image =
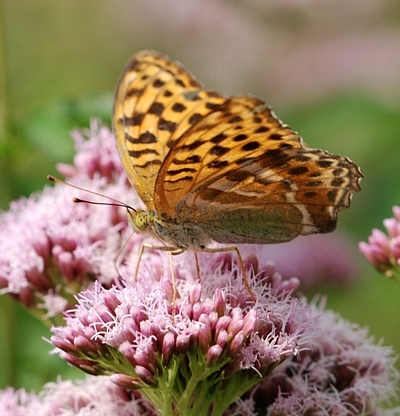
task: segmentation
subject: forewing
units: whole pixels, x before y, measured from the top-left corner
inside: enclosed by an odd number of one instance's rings
[[[168,155],[160,171],[156,189],[156,207],[162,214],[183,223],[195,222],[203,227],[209,236],[216,241],[227,243],[269,243],[287,241],[298,235],[328,232],[335,229],[338,211],[349,206],[352,193],[360,189],[359,180],[362,176],[357,166],[346,158],[330,154],[321,150],[308,148],[291,128],[283,124],[261,100],[246,95],[229,99],[185,133]]]
[[[203,90],[201,85],[192,75],[176,62],[155,51],[142,51],[135,55],[127,65],[121,78],[115,95],[113,124],[120,156],[126,172],[132,185],[146,205],[148,209],[154,209],[154,189],[158,173],[163,161],[177,139],[202,117],[210,112],[215,105],[225,101],[225,97],[212,91]]]

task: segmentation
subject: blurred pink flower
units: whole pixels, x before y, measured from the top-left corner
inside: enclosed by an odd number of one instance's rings
[[[352,245],[350,240],[347,236],[337,231],[333,233],[322,235],[312,235],[305,237],[299,237],[287,243],[272,245],[263,245],[261,252],[261,258],[273,261],[276,270],[283,275],[284,278],[289,278],[295,275],[300,281],[300,290],[315,289],[321,287],[342,287],[351,283],[360,275],[360,269],[356,254],[357,254],[356,244]]]
[[[57,184],[53,187],[46,187],[43,192],[11,203],[10,210],[0,215],[0,286],[2,293],[7,293],[44,318],[59,319],[61,313],[75,304],[74,295],[98,280],[107,288],[120,279],[116,267],[116,259],[120,262],[119,272],[124,273],[126,257],[133,250],[139,251],[143,237],[136,235],[131,238],[132,233],[127,221],[126,208],[111,206],[98,206],[91,204],[73,204],[73,197],[87,198],[88,194],[62,184]],[[115,146],[114,137],[110,131],[93,120],[88,141],[79,133],[74,133],[77,149],[74,166],[62,165],[59,170],[66,173],[72,183],[95,192],[119,199],[136,206],[140,203],[122,171],[122,167]],[[121,255],[117,254],[128,241],[127,246]],[[89,199],[99,200],[98,195]]]
[[[47,187],[42,193],[12,203],[10,211],[0,216],[0,285],[3,293],[8,293],[23,303],[26,307],[31,308],[43,301],[48,307],[46,312],[50,318],[63,311],[66,307],[74,304],[73,295],[97,279],[106,286],[110,286],[118,276],[115,269],[115,256],[122,244],[127,241],[131,233],[126,223],[126,214],[123,209],[112,207],[102,207],[86,204],[74,204],[72,198],[81,193],[64,185],[57,185],[53,188]],[[124,192],[124,185],[118,184],[110,186],[104,192],[103,180],[97,179],[86,185],[97,192],[116,193],[120,195]]]
[[[80,182],[100,177],[104,178],[109,183],[119,183],[121,176],[126,177],[126,186],[130,188],[128,181],[124,172],[116,146],[115,139],[113,134],[108,127],[102,126],[98,119],[91,120],[90,129],[79,131],[74,131],[72,134],[75,144],[76,152],[73,165],[63,163],[57,164],[57,169],[66,179],[72,179],[76,182]]]
[[[361,252],[372,265],[386,276],[400,281],[400,207],[394,205],[393,210],[394,218],[386,219],[383,222],[387,232],[387,235],[378,229],[374,229],[371,235],[368,239],[368,243],[362,242],[359,243],[359,248]]]
[[[33,408],[37,408],[40,402],[38,397],[34,393],[29,393],[23,389],[15,391],[13,388],[7,388],[7,389],[0,391],[0,414],[3,416],[28,416],[28,409]]]
[[[39,396],[21,389],[16,391],[10,388],[0,393],[0,415],[5,416],[106,416],[110,415],[117,416],[156,416],[157,414],[153,407],[140,393],[123,389],[110,382],[109,377],[93,377],[87,376],[85,380],[69,381],[60,381],[46,384]]]
[[[203,0],[179,0],[169,3],[158,1],[138,1],[130,5],[131,13],[127,13],[125,4],[110,5],[109,17],[119,23],[125,39],[136,39],[137,48],[147,44],[164,45],[170,54],[175,56],[189,67],[197,68],[196,74],[206,85],[230,95],[249,92],[265,98],[276,106],[287,106],[302,105],[306,102],[317,102],[333,94],[361,91],[392,104],[397,102],[400,89],[399,77],[400,69],[400,35],[399,28],[388,22],[387,16],[397,13],[398,4],[393,0],[355,0],[351,2],[344,0],[302,0],[276,0],[267,2],[258,0],[232,2]]]

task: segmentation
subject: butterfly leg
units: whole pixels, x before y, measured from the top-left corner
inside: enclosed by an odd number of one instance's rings
[[[181,254],[184,251],[181,249],[176,249],[172,251],[170,250],[168,250],[168,251],[170,266],[171,277],[173,288],[173,295],[172,304],[174,307],[177,296],[177,289],[176,285],[175,274],[173,264],[172,254],[173,255]]]
[[[210,248],[206,248],[201,251],[212,253],[225,252],[232,251],[236,251],[238,257],[239,263],[243,278],[244,283],[247,290],[254,302],[258,301],[254,293],[251,288],[248,280],[247,273],[245,269],[243,260],[239,250],[237,246],[229,246],[231,247]]]
[[[118,275],[114,278],[114,282],[116,286],[116,287],[121,288],[123,287],[122,283],[123,279],[119,271],[119,268],[122,263],[123,259],[123,255],[126,248],[130,240],[134,234],[134,232],[133,231],[129,237],[119,249],[115,257],[114,263],[114,267],[117,274]],[[138,268],[136,268],[135,280],[137,274]]]
[[[198,255],[196,251],[194,251],[196,267],[197,275],[199,281],[201,281],[200,269]]]
[[[137,278],[140,264],[143,253],[146,248],[158,250],[163,251],[167,251],[169,256],[169,260],[171,276],[172,283],[173,289],[173,295],[172,304],[176,304],[175,303],[177,297],[177,293],[176,282],[173,264],[172,255],[175,255],[183,253],[184,249],[176,249],[175,247],[161,246],[155,246],[147,243],[143,243],[140,250],[138,259],[135,272],[135,281]]]

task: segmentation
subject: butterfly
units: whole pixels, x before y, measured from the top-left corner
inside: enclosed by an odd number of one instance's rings
[[[134,55],[125,68],[115,94],[113,123],[119,153],[130,183],[146,206],[146,210],[128,210],[129,222],[136,232],[150,234],[162,243],[161,248],[178,254],[190,248],[196,252],[222,250],[207,248],[212,241],[228,244],[253,243],[262,244],[286,242],[300,235],[331,232],[336,226],[338,211],[349,206],[352,194],[360,189],[359,181],[362,177],[359,167],[347,158],[308,147],[297,133],[280,121],[265,102],[253,96],[247,95],[228,97],[212,90],[205,89],[182,65],[155,51],[145,50]],[[243,271],[243,262],[235,245],[225,250],[237,250]]]

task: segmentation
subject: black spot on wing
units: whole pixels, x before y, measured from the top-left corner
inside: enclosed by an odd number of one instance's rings
[[[220,160],[216,160],[211,162],[206,166],[210,168],[221,169],[227,166],[228,166],[229,162],[225,160],[221,161]]]
[[[243,121],[243,118],[237,115],[235,116],[234,116],[230,119],[228,121],[229,124],[232,124]]]
[[[233,139],[234,142],[240,142],[247,139],[249,137],[245,134],[238,134],[240,135],[236,135]]]
[[[188,121],[190,125],[196,124],[202,117],[203,116],[199,113],[195,113],[191,115]]]
[[[327,160],[321,159],[323,160],[319,160],[315,163],[319,166],[323,168],[326,168],[331,166],[332,165],[332,161],[331,160]]]
[[[311,160],[311,157],[307,156],[308,155],[299,154],[295,156],[294,159],[299,162],[307,162]]]
[[[264,133],[269,131],[270,130],[269,127],[265,126],[261,126],[257,128],[254,131],[254,133]]]
[[[151,114],[154,114],[158,116],[160,116],[164,110],[164,106],[162,103],[158,102],[153,102],[148,111],[150,115]]]
[[[293,176],[300,175],[304,174],[308,172],[308,168],[305,166],[297,166],[299,167],[295,167],[288,170],[288,174]]]
[[[260,143],[256,141],[252,141],[252,142],[247,143],[243,145],[241,149],[244,151],[250,151],[258,149],[260,147]]]
[[[219,144],[220,143],[228,137],[226,134],[222,133],[220,133],[213,137],[210,141],[215,144]]]
[[[191,181],[193,180],[193,176],[186,175],[188,176],[178,178],[174,180],[168,180],[170,179],[163,181],[166,183],[170,183],[172,184],[177,183],[183,181]]]
[[[192,143],[185,145],[180,146],[178,150],[188,151],[192,151],[195,150],[203,144],[203,141],[199,140],[197,140]]]
[[[327,196],[330,201],[335,202],[337,197],[337,189],[332,189],[327,192]]]
[[[331,182],[331,186],[335,187],[339,187],[346,181],[343,178],[339,177],[338,178],[334,178]]]
[[[138,136],[140,137],[138,138],[134,138],[129,135],[126,132],[125,135],[125,139],[130,142],[134,144],[143,144],[156,143],[157,141],[155,135],[147,131]]]
[[[177,175],[183,173],[192,173],[196,172],[196,170],[192,168],[184,167],[186,168],[177,169],[173,170],[169,170],[168,169],[167,174],[172,176]]]
[[[222,193],[223,195],[223,191],[218,190],[213,188],[206,188],[202,190],[199,195],[202,199],[206,201],[210,201],[214,199],[219,197]]]
[[[323,181],[319,180],[312,180],[314,181],[309,181],[304,184],[305,186],[310,187],[317,187],[322,185],[323,183]]]
[[[180,113],[186,110],[186,106],[180,103],[174,103],[174,105],[172,107],[172,111],[179,113]]]
[[[156,88],[159,88],[163,86],[165,83],[165,82],[159,79],[157,79],[153,82],[153,86]]]
[[[222,96],[218,93],[214,91],[208,90],[207,89],[206,94],[207,96],[211,98],[218,98]]]
[[[277,141],[282,140],[282,136],[281,135],[277,133],[272,133],[274,134],[270,134],[268,137],[269,140],[275,140]]]
[[[167,131],[172,133],[176,130],[178,126],[176,122],[170,121],[165,120],[164,118],[160,118],[158,125],[159,130],[162,130]]]
[[[206,108],[211,110],[217,107],[219,105],[215,103],[207,102],[205,105]]]
[[[129,117],[124,116],[126,117],[123,118],[123,124],[126,126],[133,126],[140,125],[142,122],[145,115],[145,113],[138,113],[133,116]]]
[[[172,163],[177,165],[188,164],[193,164],[198,163],[202,160],[201,159],[199,155],[193,155],[181,160],[174,158],[172,162]]]
[[[173,148],[178,141],[180,139],[176,138],[178,139],[169,139],[166,144],[166,145],[169,149]]]
[[[143,155],[147,155],[152,154],[159,155],[158,151],[154,149],[144,149],[142,150],[137,151],[129,150],[128,152],[130,156],[137,158],[141,157]]]
[[[141,165],[136,165],[135,167],[143,169],[145,169],[149,166],[154,165],[161,165],[162,162],[158,159],[154,160],[147,161],[146,163],[145,163]]]
[[[226,154],[230,150],[229,148],[217,145],[215,146],[213,146],[210,150],[210,154],[218,156],[222,156]]]
[[[144,90],[144,88],[139,89],[137,88],[132,88],[128,90],[126,94],[126,97],[141,96],[143,94]]]
[[[307,198],[313,198],[317,196],[318,194],[317,192],[313,191],[307,191],[306,193],[305,191],[303,195]]]
[[[240,182],[246,179],[251,176],[253,176],[251,173],[244,170],[235,170],[237,171],[233,171],[227,174],[226,179],[232,182]]]

